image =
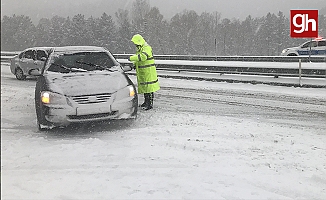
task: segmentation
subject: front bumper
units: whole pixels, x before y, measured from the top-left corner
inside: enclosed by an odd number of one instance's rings
[[[102,103],[86,104],[85,105],[79,104],[67,105],[61,106],[55,105],[48,105],[48,111],[45,117],[48,121],[56,125],[60,125],[62,126],[67,125],[71,123],[86,122],[105,120],[114,119],[122,119],[135,118],[135,112],[137,112],[137,106],[136,97],[130,97],[117,101],[110,101]]]

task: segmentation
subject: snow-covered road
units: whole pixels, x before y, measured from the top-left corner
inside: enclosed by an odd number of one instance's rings
[[[146,112],[141,111],[136,121],[132,123],[122,121],[75,125],[46,132],[37,132],[34,104],[34,92],[35,80],[19,81],[10,73],[8,65],[1,65],[1,199],[326,199],[326,88],[300,88],[232,83],[160,79],[162,89],[157,93],[153,110]]]

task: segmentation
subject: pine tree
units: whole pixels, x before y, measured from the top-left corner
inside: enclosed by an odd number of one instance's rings
[[[130,41],[133,34],[132,32],[131,25],[129,18],[129,12],[130,11],[126,10],[119,9],[118,12],[115,13],[117,20],[118,27],[117,34],[117,39],[119,42],[117,45],[117,51],[121,53],[133,53],[134,51],[134,45],[131,44],[131,41]]]
[[[34,24],[32,22],[30,17],[22,15],[18,16],[14,15],[12,17],[4,16],[2,21],[1,24],[1,47],[2,49],[18,51],[16,50],[22,50],[26,48],[34,46],[35,42],[35,33],[36,29]]]
[[[49,36],[51,24],[51,22],[50,20],[46,18],[43,18],[39,20],[39,22],[36,27],[36,36],[37,46],[51,46],[51,38]]]
[[[72,18],[71,24],[71,28],[69,31],[69,38],[68,40],[71,45],[81,46],[84,45],[91,45],[93,41],[92,40],[92,33],[87,25],[84,15],[78,14]]]
[[[65,18],[57,16],[54,16],[50,21],[49,35],[50,41],[49,41],[51,46],[64,46],[65,44],[65,38],[63,37],[64,35],[64,29],[62,28],[65,22]]]
[[[108,15],[105,13],[104,12],[99,20],[98,29],[98,39],[100,43],[100,46],[103,46],[109,49],[113,52],[118,52],[117,44],[118,45],[117,29],[112,17]]]
[[[166,44],[166,39],[165,35],[167,34],[167,22],[163,20],[163,15],[162,15],[157,7],[152,7],[146,16],[147,22],[146,31],[147,35],[145,36],[147,41],[149,42],[155,52],[161,54],[168,51],[167,49],[168,47]]]

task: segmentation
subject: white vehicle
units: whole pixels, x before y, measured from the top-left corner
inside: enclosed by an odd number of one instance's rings
[[[69,46],[65,47],[56,47],[52,49],[45,62],[44,67],[39,70],[36,68],[31,70],[30,74],[38,77],[35,89],[35,106],[37,119],[37,123],[39,130],[46,130],[55,127],[61,127],[69,125],[71,123],[78,123],[116,119],[133,119],[137,117],[138,100],[135,86],[128,76],[125,72],[131,70],[131,66],[121,66],[109,51],[103,47],[83,46]]]
[[[308,55],[315,56],[326,56],[326,39],[315,39],[317,40],[308,41],[297,47],[293,47],[285,49],[282,51],[281,56],[310,56]]]
[[[10,68],[12,73],[15,75],[18,80],[25,80],[26,76],[30,76],[30,71],[36,69],[40,71],[43,67],[45,62],[52,47],[32,47],[34,48],[30,48],[26,49],[17,55],[12,58],[10,62],[11,62]]]

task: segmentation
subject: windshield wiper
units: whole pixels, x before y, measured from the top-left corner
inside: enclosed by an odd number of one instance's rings
[[[113,70],[112,70],[107,67],[106,67],[99,65],[91,63],[82,62],[80,61],[76,61],[76,63],[83,64],[95,67],[98,69],[102,69],[107,70],[113,72]]]
[[[60,67],[64,69],[69,71],[70,72],[86,72],[88,71],[80,68],[70,68],[65,66],[61,64],[52,63],[52,64]]]
[[[87,72],[87,70],[80,68],[71,68],[70,67],[71,71],[78,72]]]

